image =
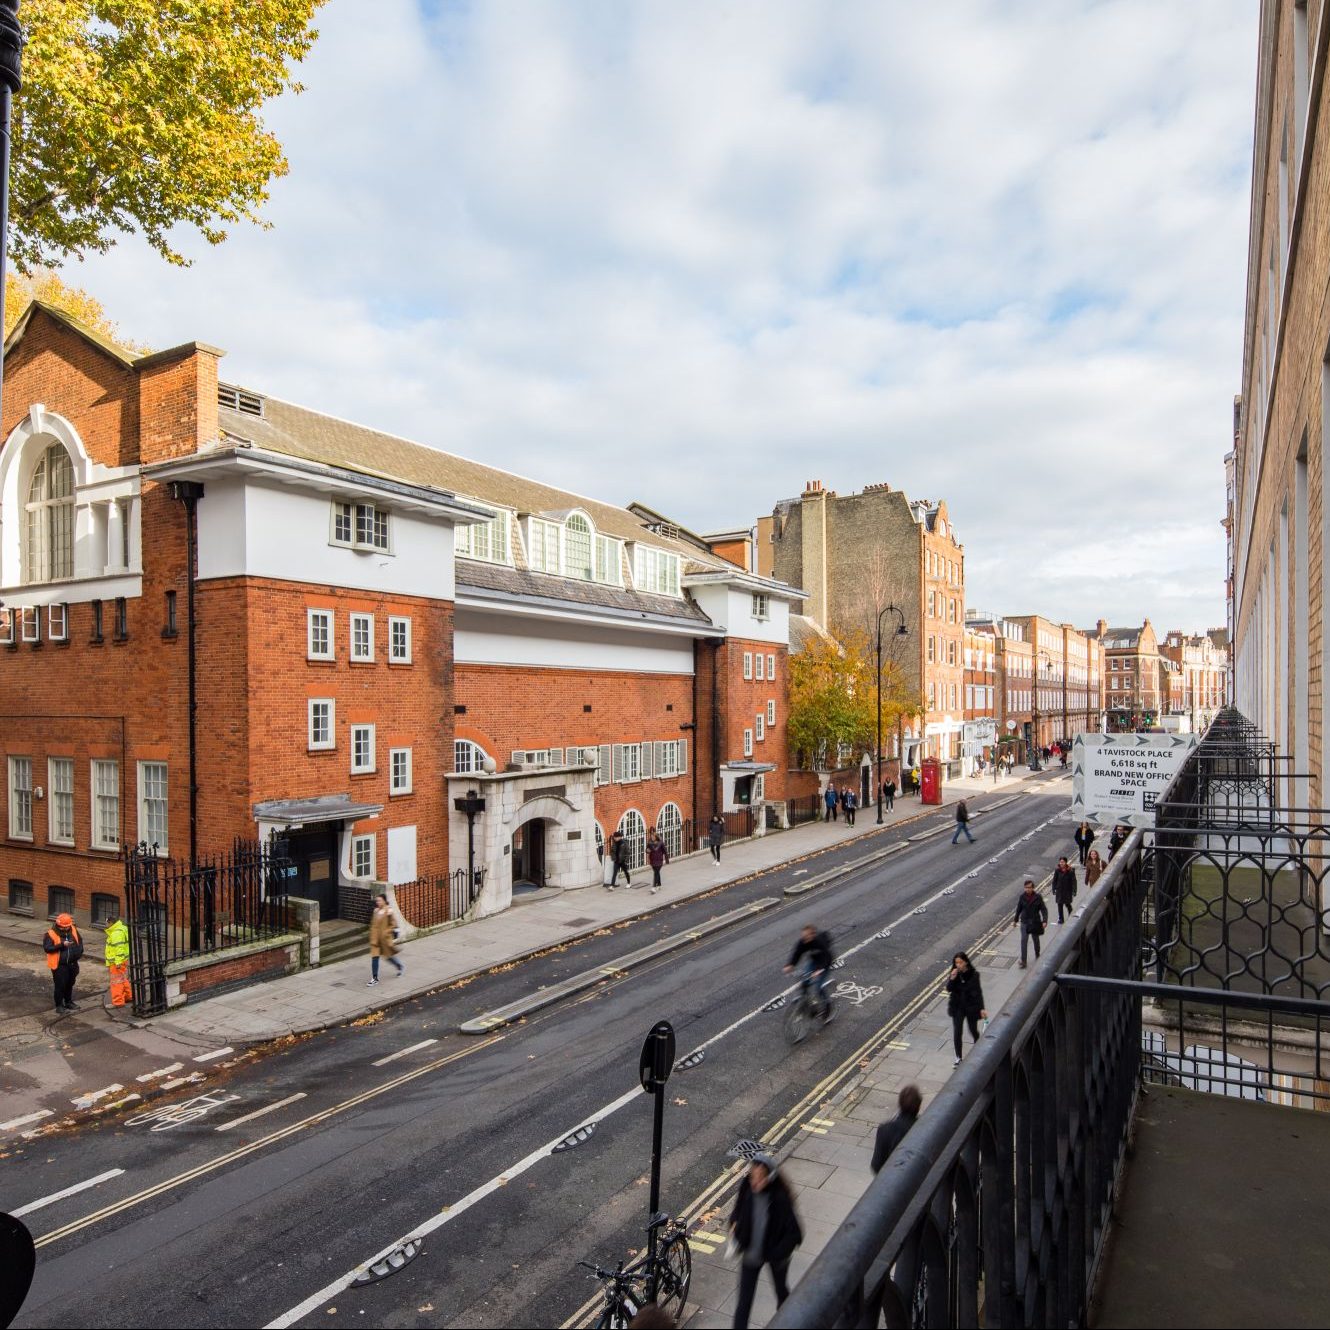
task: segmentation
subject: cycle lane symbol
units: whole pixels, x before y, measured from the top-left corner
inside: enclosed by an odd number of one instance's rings
[[[855,1006],[860,1006],[868,1000],[881,994],[883,990],[881,986],[864,986],[848,981],[840,981],[835,990],[835,996],[846,1001]]]
[[[240,1099],[240,1094],[217,1092],[208,1092],[179,1103],[137,1115],[126,1120],[126,1126],[149,1126],[153,1132],[165,1131],[205,1117],[210,1111]]]

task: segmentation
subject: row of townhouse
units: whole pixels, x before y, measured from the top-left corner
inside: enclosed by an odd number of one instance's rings
[[[3,873],[11,912],[102,919],[122,907],[124,846],[142,843],[185,864],[237,842],[280,838],[296,895],[317,901],[324,918],[362,912],[370,885],[485,868],[482,914],[506,907],[516,887],[583,887],[600,880],[597,849],[619,828],[638,863],[651,827],[677,852],[692,848],[711,814],[779,804],[785,797],[789,617],[799,589],[735,566],[702,539],[648,509],[604,504],[220,381],[218,349],[195,342],[148,356],[134,356],[51,307],[32,305],[6,341],[0,488],[0,631],[8,791]],[[486,803],[471,825],[456,805],[470,793]]]

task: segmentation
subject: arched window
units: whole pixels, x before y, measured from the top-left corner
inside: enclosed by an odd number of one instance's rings
[[[454,740],[454,770],[458,773],[478,773],[483,771],[483,764],[489,755],[477,744],[468,740]]]
[[[593,548],[593,532],[589,519],[575,512],[568,517],[565,526],[565,575],[585,580],[593,580],[592,552]]]
[[[632,869],[641,868],[645,860],[645,824],[642,816],[636,809],[630,809],[625,812],[618,825],[619,831],[623,834],[626,844],[628,859],[628,866]]]
[[[678,857],[684,852],[682,827],[683,823],[681,811],[675,803],[669,801],[661,810],[658,816],[656,827],[669,855],[672,859]]]
[[[72,461],[64,446],[57,443],[48,447],[40,457],[29,487],[26,509],[26,535],[23,568],[24,582],[33,583],[72,578],[74,571],[74,490]]]

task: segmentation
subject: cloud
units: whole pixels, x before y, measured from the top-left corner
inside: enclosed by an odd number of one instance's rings
[[[1243,0],[1214,0],[1205,19],[1140,0],[889,6],[874,3],[417,5],[381,0],[373,8],[333,3],[319,17],[323,35],[302,74],[308,91],[269,109],[293,168],[274,190],[268,231],[243,230],[184,272],[167,268],[133,241],[76,272],[133,337],[163,345],[196,336],[230,348],[225,373],[260,389],[613,500],[642,499],[701,530],[747,523],[814,477],[843,492],[877,480],[947,503],[967,550],[968,600],[992,610],[1200,627],[1222,622],[1222,474],[1239,363],[1257,16]]]

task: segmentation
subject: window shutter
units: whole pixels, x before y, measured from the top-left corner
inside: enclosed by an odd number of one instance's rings
[[[641,775],[643,779],[650,779],[653,774],[653,745],[651,741],[643,741],[640,747],[641,753]]]
[[[605,744],[598,746],[598,761],[597,784],[609,784],[612,778],[611,745]]]
[[[552,766],[559,766],[564,764],[564,750],[561,748],[552,748],[548,750],[548,763]]]
[[[524,765],[527,755],[525,750],[512,750],[510,762],[517,765]]]
[[[688,741],[682,738],[677,741],[678,767],[678,775],[684,775],[687,771],[687,749]]]
[[[663,742],[656,742],[654,746],[654,769],[658,776],[664,776],[666,770],[665,745]]]
[[[625,745],[615,743],[612,747],[613,759],[612,780],[617,783],[624,781],[624,753]]]

